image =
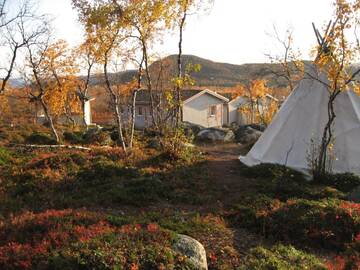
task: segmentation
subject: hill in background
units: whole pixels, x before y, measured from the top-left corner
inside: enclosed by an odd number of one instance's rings
[[[270,87],[277,88],[283,88],[287,86],[285,79],[275,74],[281,73],[281,66],[278,64],[272,64],[266,63],[237,65],[225,63],[216,62],[192,55],[183,55],[183,69],[185,69],[188,64],[197,64],[201,65],[201,70],[198,72],[193,72],[192,75],[196,83],[196,87],[225,88],[232,87],[238,84],[245,84],[256,79],[264,79],[268,81]],[[176,73],[177,61],[177,55],[171,55],[159,61],[154,62],[150,67],[150,73],[154,79],[158,76],[158,72],[162,66],[168,76],[174,77]],[[109,74],[113,82],[120,83],[125,83],[131,81],[136,76],[137,72],[135,69],[122,72]],[[91,81],[93,85],[101,84],[102,78],[102,74],[93,76]]]

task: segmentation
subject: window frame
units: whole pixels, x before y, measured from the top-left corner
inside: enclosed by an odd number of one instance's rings
[[[216,117],[217,111],[217,105],[210,105],[208,111],[209,109],[209,117]]]

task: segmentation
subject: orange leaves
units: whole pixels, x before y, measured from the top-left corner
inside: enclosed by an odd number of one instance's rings
[[[76,76],[79,70],[79,69],[75,61],[75,56],[68,47],[68,44],[63,40],[59,40],[49,46],[44,52],[43,57],[43,61],[41,62],[40,69],[42,72],[42,76],[45,81],[44,94],[44,98],[51,111],[54,116],[58,116],[62,114],[66,108],[70,108],[73,111],[80,111],[80,104],[76,92],[77,81]]]
[[[130,270],[139,270],[139,268],[137,264],[133,263],[132,263],[130,267]]]
[[[132,80],[132,81],[128,83],[120,84],[116,85],[117,93],[123,97],[124,97],[128,98],[132,96],[134,90],[137,89],[137,82],[136,80]]]
[[[155,232],[159,230],[159,226],[158,225],[154,223],[151,223],[147,225],[147,231],[151,232]]]
[[[73,230],[76,237],[78,238],[80,242],[84,243],[89,241],[94,238],[100,235],[107,234],[114,232],[115,232],[115,228],[111,226],[107,222],[103,221],[101,221],[96,224],[91,225],[87,227],[79,225],[80,226],[75,226]]]

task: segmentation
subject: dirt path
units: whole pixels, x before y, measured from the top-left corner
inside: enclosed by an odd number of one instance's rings
[[[206,154],[208,162],[208,172],[215,191],[219,194],[219,198],[218,198],[223,205],[227,205],[235,201],[239,194],[245,190],[248,186],[249,179],[242,177],[239,172],[241,165],[238,159],[240,155],[244,155],[248,152],[248,148],[245,147],[238,144],[222,144],[218,145],[209,145],[201,147],[202,151]]]
[[[209,145],[201,147],[202,151],[206,154],[208,162],[207,166],[210,179],[218,197],[218,205],[221,207],[220,212],[224,211],[238,202],[241,195],[248,192],[252,187],[252,179],[248,179],[240,175],[241,164],[238,158],[241,155],[246,155],[250,148],[235,144],[223,144],[221,145]],[[256,246],[265,244],[264,239],[258,235],[251,233],[247,230],[239,228],[228,227],[233,236],[233,245],[241,255],[241,259],[245,255],[247,255],[250,249]]]

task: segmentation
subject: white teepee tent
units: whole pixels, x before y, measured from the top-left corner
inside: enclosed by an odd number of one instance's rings
[[[328,118],[327,113],[327,106],[329,94],[326,87],[323,82],[326,82],[326,76],[320,74],[318,70],[313,66],[309,67],[306,75],[285,101],[271,124],[246,156],[240,156],[240,161],[249,166],[251,166],[261,163],[272,163],[285,165],[301,171],[308,172],[309,168],[307,159],[311,150],[311,139],[320,140]],[[333,162],[333,172],[351,172],[360,175],[360,97],[356,95],[353,91],[348,90],[341,93],[335,100],[334,106],[336,115],[333,131],[335,160]]]

